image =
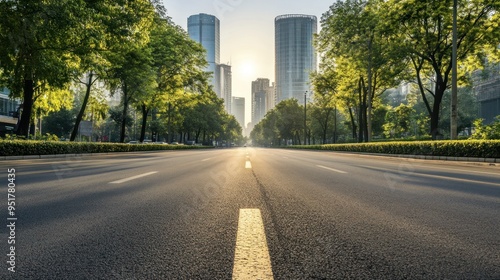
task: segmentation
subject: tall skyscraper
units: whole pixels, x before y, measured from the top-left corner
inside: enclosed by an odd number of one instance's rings
[[[232,107],[231,111],[232,115],[234,115],[236,119],[244,130],[245,126],[245,98],[243,97],[232,97]]]
[[[260,78],[252,82],[252,122],[254,125],[261,121],[267,112],[274,107],[274,93],[275,91],[273,86],[270,86],[270,80],[266,78]]]
[[[223,99],[224,99],[224,104],[226,111],[226,112],[230,113],[232,112],[231,108],[232,98],[232,77],[231,66],[224,64],[218,64],[217,67],[219,75],[219,85],[220,93],[219,97]]]
[[[313,36],[317,31],[317,19],[315,16],[303,15],[283,15],[275,18],[275,68],[276,92],[277,102],[287,99],[294,98],[299,100],[303,100],[305,91],[311,91],[310,81],[309,74],[317,69],[317,62],[316,53],[313,44]]]
[[[218,68],[217,66],[220,62],[220,22],[218,18],[212,15],[205,14],[201,13],[202,14],[193,15],[188,18],[188,33],[191,39],[201,44],[206,50],[206,59],[209,65],[206,71],[214,73],[213,74],[211,83],[214,87],[215,92],[220,96],[221,93],[220,88]]]

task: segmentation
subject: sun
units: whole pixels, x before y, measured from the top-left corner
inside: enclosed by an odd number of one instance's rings
[[[256,72],[256,67],[254,62],[250,61],[244,61],[241,65],[240,67],[241,75],[245,77],[254,77]]]

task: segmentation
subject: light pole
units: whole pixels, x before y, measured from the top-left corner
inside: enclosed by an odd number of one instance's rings
[[[451,131],[450,132],[450,136],[451,140],[457,140],[457,126],[458,128],[457,121],[458,113],[457,102],[458,97],[457,90],[457,0],[453,0],[453,19],[452,52],[452,85],[451,106],[450,127]]]
[[[305,91],[304,96],[304,145],[306,145],[307,137],[307,122],[306,124],[307,118],[307,95],[308,91]]]

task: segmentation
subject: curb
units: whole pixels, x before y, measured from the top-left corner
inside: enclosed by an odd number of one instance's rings
[[[178,149],[156,150],[143,151],[121,152],[115,152],[93,153],[71,154],[62,154],[40,155],[32,155],[10,156],[0,156],[0,161],[13,160],[22,160],[43,159],[58,159],[63,158],[84,157],[93,156],[116,155],[126,155],[155,153],[164,152],[185,151],[190,150],[192,151],[209,150],[209,148],[205,149],[199,148],[201,149]]]
[[[495,166],[500,164],[500,158],[487,158],[465,157],[439,156],[419,155],[392,154],[372,153],[359,153],[353,152],[331,151],[333,152],[347,154],[365,155],[374,156],[378,156],[398,158],[414,159],[425,160],[432,160],[449,161],[458,162],[479,163],[484,163]]]
[[[317,150],[313,149],[290,149],[293,150],[310,151],[323,152],[327,152],[343,154],[363,155],[368,156],[386,157],[399,158],[409,159],[428,160],[435,160],[444,161],[461,162],[470,163],[487,164],[493,166],[500,166],[500,158],[488,158],[466,157],[440,156],[418,155],[395,154],[373,153],[352,152],[342,151]],[[287,150],[291,150],[286,148],[285,148]]]

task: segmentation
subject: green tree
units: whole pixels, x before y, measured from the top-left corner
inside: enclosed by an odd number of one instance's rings
[[[36,1],[26,0],[17,1],[0,1],[0,8],[0,62],[0,76],[2,84],[9,88],[12,96],[23,100],[23,109],[19,125],[16,133],[27,137],[29,130],[36,91],[40,88],[62,89],[67,87],[71,79],[70,74],[75,67],[74,63],[75,57],[73,53],[75,42],[80,42],[78,30],[82,27],[74,20],[82,16],[81,1],[59,0]]]
[[[50,113],[45,117],[43,119],[43,126],[44,132],[56,135],[61,138],[66,137],[70,134],[73,124],[75,116],[71,110],[66,109],[62,109],[59,111]]]
[[[389,0],[382,5],[387,12],[386,17],[387,26],[398,27],[399,31],[391,36],[391,43],[404,52],[407,61],[411,62],[416,82],[430,118],[430,132],[434,140],[441,136],[439,124],[443,98],[450,84],[450,77],[452,66],[451,52],[452,46],[452,0],[438,1]],[[458,0],[458,64],[460,72],[460,81],[465,82],[464,74],[484,64],[486,56],[492,58],[498,54],[498,39],[500,35],[500,13],[499,15],[500,2],[489,0]]]
[[[255,132],[251,133],[251,137],[254,142],[260,145],[271,146],[278,146],[284,144],[288,144],[290,140],[294,144],[301,144],[301,139],[303,138],[304,122],[304,107],[300,105],[296,99],[288,99],[282,101],[273,109],[269,111],[261,122],[254,127]]]
[[[388,111],[386,115],[386,122],[383,126],[384,130],[384,133],[387,138],[400,138],[409,134],[412,120],[412,115],[416,112],[410,105],[400,104],[399,106]]]
[[[311,78],[314,88],[314,106],[312,106],[312,112],[311,116],[315,119],[321,128],[321,134],[322,143],[326,145],[329,126],[332,114],[334,118],[334,134],[336,134],[337,128],[336,126],[337,122],[336,117],[336,102],[335,97],[337,90],[337,85],[338,79],[335,71],[327,65],[322,67],[324,64],[320,65],[321,73],[312,73]],[[333,142],[336,142],[336,135],[334,136]]]
[[[152,60],[152,68],[155,74],[156,88],[140,98],[136,101],[137,105],[142,112],[143,118],[141,133],[141,142],[144,137],[147,116],[149,112],[156,107],[159,112],[165,113],[164,107],[168,110],[173,110],[171,104],[175,103],[175,99],[184,97],[182,92],[191,92],[202,93],[208,90],[207,81],[207,77],[203,72],[203,68],[207,63],[204,57],[204,49],[197,43],[191,40],[187,34],[180,27],[173,24],[170,20],[162,18],[158,15],[155,21],[155,25],[151,33],[151,39],[148,46],[151,50]],[[191,105],[184,102],[179,103],[186,105],[188,110]],[[196,102],[194,97],[191,101]],[[171,111],[166,113],[170,115]]]
[[[494,122],[489,125],[484,125],[483,123],[484,119],[478,119],[473,122],[475,130],[471,138],[474,139],[486,140],[489,139],[500,139],[500,116],[497,116]]]
[[[336,67],[342,67],[352,73],[347,79],[340,79],[339,83],[343,82],[347,84],[346,88],[352,88],[356,85],[359,105],[358,124],[360,130],[359,141],[370,141],[372,136],[372,112],[375,99],[387,89],[395,86],[399,83],[398,78],[404,68],[404,63],[399,59],[399,53],[388,43],[388,39],[394,30],[384,28],[385,13],[381,8],[382,0],[348,0],[337,2],[331,6],[330,10],[322,16],[322,30],[318,38],[318,48],[327,60],[333,62]]]

